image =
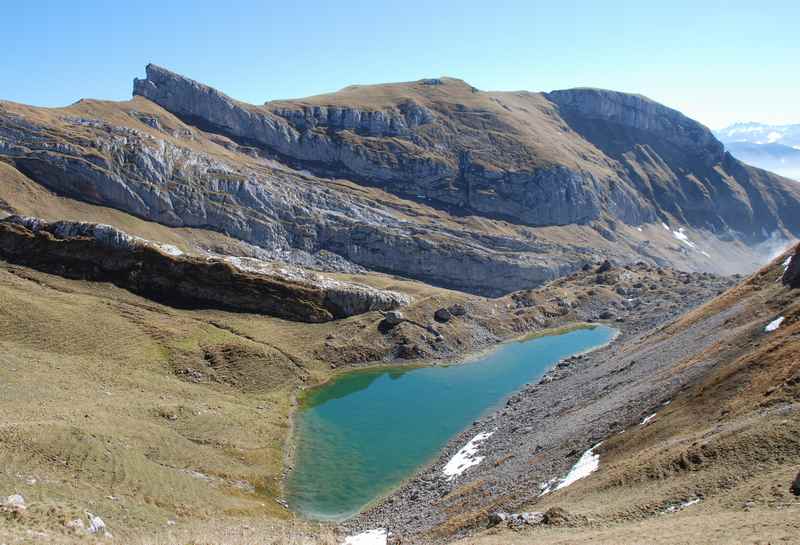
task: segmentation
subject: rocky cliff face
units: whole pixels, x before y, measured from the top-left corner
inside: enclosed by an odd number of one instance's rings
[[[240,260],[206,259],[183,256],[175,248],[131,236],[110,226],[69,221],[49,223],[37,218],[13,216],[0,221],[0,258],[67,277],[98,281],[107,281],[140,294],[189,308],[215,308],[264,314],[304,322],[323,322],[376,310],[392,310],[411,302],[407,296],[356,284],[326,279],[317,275],[293,275],[260,264],[259,260],[248,260],[248,265]]]
[[[785,229],[797,237],[800,222],[796,221],[798,190],[789,180],[744,165],[728,154],[709,129],[678,112],[641,96],[594,89],[573,89],[548,93],[548,98],[558,105],[560,115],[574,131],[593,143],[618,165],[620,175],[653,204],[661,217],[668,215],[687,225],[707,227],[717,233],[729,233],[750,243],[757,243],[775,230]]]
[[[424,81],[408,84],[403,93],[395,89],[354,88],[332,95],[258,107],[239,103],[219,92],[153,65],[147,66],[147,79],[134,81],[134,93],[146,97],[187,120],[245,142],[252,142],[296,165],[324,175],[336,175],[430,201],[435,205],[535,226],[589,223],[607,213],[632,226],[665,218],[667,214],[689,225],[722,231],[735,230],[754,243],[767,232],[786,227],[796,234],[799,222],[782,225],[782,213],[770,202],[772,193],[780,193],[780,200],[797,200],[798,192],[784,183],[771,180],[769,187],[728,155],[709,129],[676,111],[641,96],[594,89],[573,89],[543,94],[482,93],[454,79],[432,87]],[[552,152],[542,144],[549,139],[558,147],[566,138],[573,150]],[[538,121],[545,129],[533,131],[525,124]]]
[[[487,145],[498,149],[499,154],[505,155],[503,148],[517,146],[495,145],[485,136],[464,138],[465,133],[480,131],[469,118],[474,112],[460,110],[457,104],[420,105],[421,97],[401,98],[395,102],[369,107],[308,104],[304,103],[258,107],[240,103],[213,89],[153,65],[147,65],[147,79],[134,81],[134,94],[148,98],[189,122],[208,129],[219,131],[241,142],[250,142],[283,159],[322,175],[335,175],[382,187],[399,194],[427,199],[445,206],[532,225],[562,225],[588,222],[599,217],[602,207],[598,195],[603,193],[602,183],[591,173],[559,165],[550,165],[537,169],[524,167],[524,163],[510,170],[497,168],[497,161],[485,162]],[[615,192],[610,198],[636,222],[653,218],[653,214],[636,205],[625,192]],[[454,113],[443,107],[457,107]],[[462,91],[458,83],[448,82]]]
[[[145,102],[121,106],[91,102],[41,118],[38,111],[0,104],[0,155],[11,161],[19,171],[57,193],[93,203],[109,206],[173,227],[211,228],[266,249],[266,258],[285,260],[289,254],[296,263],[325,269],[338,257],[371,269],[398,273],[437,284],[491,295],[541,282],[568,271],[593,258],[588,250],[567,245],[557,249],[552,243],[485,230],[463,229],[442,217],[440,221],[418,221],[415,210],[379,201],[285,167],[275,162],[247,155],[248,150],[226,140],[221,147],[199,131],[188,128],[166,112]],[[140,125],[141,118],[155,121]],[[550,255],[542,260],[537,254]]]
[[[548,92],[547,97],[565,111],[577,117],[581,117],[586,120],[593,120],[651,134],[663,142],[674,146],[688,157],[697,157],[711,165],[719,163],[723,159],[724,147],[713,135],[709,129],[677,111],[641,96],[598,89],[581,88]]]
[[[134,82],[135,99],[126,103],[82,101],[64,109],[40,109],[0,102],[0,158],[31,179],[61,195],[116,208],[171,227],[192,227],[216,230],[264,249],[266,258],[330,270],[378,270],[485,295],[497,295],[532,286],[608,257],[624,262],[643,260],[690,269],[729,272],[745,270],[756,251],[746,249],[769,238],[800,235],[800,189],[786,180],[746,166],[719,151],[717,143],[704,127],[669,109],[641,97],[603,91],[577,90],[549,93],[486,93],[453,79],[349,88],[334,94],[256,106],[240,103],[214,89],[150,64],[146,79]],[[702,248],[672,233],[704,239]]]

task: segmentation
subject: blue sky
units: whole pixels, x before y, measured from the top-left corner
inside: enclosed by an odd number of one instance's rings
[[[258,103],[271,99],[301,97],[335,90],[350,84],[413,80],[444,75],[462,78],[480,89],[544,91],[577,86],[594,86],[641,93],[676,108],[716,129],[733,121],[800,122],[800,42],[797,38],[800,2],[692,1],[574,1],[566,0],[490,1],[343,0],[294,2],[138,0],[134,2],[84,0],[45,1],[25,0],[4,4],[3,54],[0,60],[0,98],[44,106],[64,105],[84,97],[124,100],[130,97],[132,77],[143,76],[145,63],[154,62],[213,86],[241,100]]]

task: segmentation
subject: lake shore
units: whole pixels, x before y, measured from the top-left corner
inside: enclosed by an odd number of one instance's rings
[[[538,336],[518,337],[484,353],[481,359],[471,354],[457,365],[372,368],[339,375],[335,381],[309,392],[294,419],[301,425],[295,427],[295,444],[302,440],[303,448],[287,493],[295,509],[313,518],[343,519],[375,502],[375,498],[388,494],[410,475],[435,459],[439,448],[476,418],[496,406],[526,383],[537,379],[565,358],[604,345],[616,336],[617,330],[600,324],[569,324],[564,327],[544,330]],[[351,491],[334,502],[330,500],[342,486]],[[360,453],[350,464],[349,458],[353,452]],[[360,483],[364,475],[372,475]],[[314,493],[318,485],[324,489]]]
[[[702,286],[695,298],[672,298],[665,313],[666,300],[657,292],[640,307],[617,314],[614,324],[621,332],[614,341],[587,354],[572,356],[556,366],[536,384],[527,386],[509,397],[505,406],[479,419],[449,442],[437,458],[380,503],[341,525],[341,531],[351,534],[380,526],[414,543],[435,543],[439,535],[469,535],[470,531],[484,526],[490,509],[510,510],[536,501],[541,483],[563,476],[581,453],[610,435],[636,424],[675,394],[690,378],[690,374],[676,379],[656,380],[651,376],[666,362],[660,354],[649,355],[648,360],[629,367],[620,366],[620,355],[635,351],[641,340],[657,332],[663,324],[715,294],[719,286]],[[490,432],[492,436],[481,445],[480,455],[486,460],[452,480],[443,477],[442,468],[453,455],[473,438]],[[615,392],[615,410],[604,409],[603,392]],[[627,392],[619,387],[627,381],[635,381],[636,392]],[[537,454],[531,459],[529,452],[532,444]]]
[[[552,327],[538,328],[534,324],[529,331],[522,334],[511,334],[501,338],[486,337],[486,342],[473,347],[467,347],[463,350],[445,358],[425,360],[408,360],[394,359],[390,361],[371,363],[366,365],[338,367],[314,384],[303,386],[292,396],[288,419],[287,434],[284,441],[283,470],[280,485],[280,494],[279,503],[285,502],[287,481],[294,469],[296,454],[295,422],[297,411],[302,409],[304,400],[316,390],[325,386],[345,375],[362,372],[369,372],[378,369],[407,369],[459,365],[485,356],[498,349],[506,343],[519,342],[549,335],[557,335],[588,327],[595,327],[600,324],[583,321],[578,321]]]

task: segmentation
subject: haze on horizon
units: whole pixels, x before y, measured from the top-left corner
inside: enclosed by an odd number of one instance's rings
[[[42,106],[62,106],[81,98],[125,100],[131,96],[131,78],[142,75],[145,63],[152,62],[211,85],[240,100],[254,103],[331,92],[348,85],[404,81],[445,75],[460,78],[481,89],[547,91],[586,85],[642,94],[677,109],[715,129],[746,120],[774,124],[800,123],[800,103],[796,99],[800,76],[796,66],[800,45],[794,38],[800,5],[789,1],[772,2],[768,9],[749,1],[680,1],[661,5],[624,0],[600,3],[585,1],[544,2],[497,1],[490,8],[475,0],[426,3],[418,0],[373,2],[350,0],[335,3],[318,0],[296,5],[237,0],[223,9],[214,1],[145,1],[127,5],[91,0],[67,3],[50,0],[6,5],[8,54],[0,62],[0,99]]]

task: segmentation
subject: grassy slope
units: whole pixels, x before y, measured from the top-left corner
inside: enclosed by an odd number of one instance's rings
[[[0,436],[0,490],[20,491],[30,502],[27,517],[39,528],[57,528],[65,517],[72,518],[86,510],[102,514],[113,529],[157,527],[171,517],[198,519],[225,514],[286,516],[272,499],[278,491],[289,402],[288,389],[298,382],[298,370],[278,351],[241,337],[209,323],[213,320],[225,323],[225,316],[174,310],[156,305],[108,285],[89,285],[4,266],[0,271],[0,378],[3,388]],[[173,371],[180,366],[199,367],[206,353],[223,348],[234,349],[243,356],[231,360],[217,372],[219,383],[197,384],[180,379]],[[274,380],[251,389],[250,380],[262,374],[263,359],[270,361]]]
[[[303,324],[247,314],[180,310],[157,304],[107,284],[69,280],[0,262],[0,453],[0,495],[22,493],[29,507],[22,521],[0,516],[0,543],[12,543],[29,531],[46,532],[48,540],[68,539],[63,522],[81,517],[87,510],[102,516],[116,536],[127,540],[168,530],[178,535],[223,536],[226,542],[237,542],[228,532],[239,516],[262,529],[273,525],[280,542],[290,542],[284,533],[288,513],[277,504],[292,402],[298,389],[328,379],[333,365],[382,362],[391,355],[396,339],[375,332],[381,315],[373,313],[327,324]],[[221,236],[201,230],[171,229],[112,210],[54,196],[15,172],[8,165],[0,164],[0,198],[14,203],[13,211],[54,219],[70,218],[111,223],[132,233],[190,249],[197,244],[237,244]],[[405,315],[424,323],[439,306],[464,301],[465,295],[386,275],[340,275],[345,278],[409,293],[416,301]],[[427,332],[415,326],[402,326],[397,333],[405,340],[427,347]],[[455,343],[469,347],[471,331],[448,326],[448,336]],[[513,335],[515,325],[494,325],[500,336]],[[192,371],[202,372],[198,383],[192,380]],[[177,520],[176,527],[165,528],[166,520]],[[307,535],[303,525],[294,533]],[[486,302],[488,311],[494,312],[494,304]]]
[[[259,527],[259,537],[274,530],[276,543],[292,543],[286,532],[305,535],[307,528],[292,529],[280,520],[287,515],[276,503],[291,399],[297,388],[330,377],[330,364],[383,359],[388,339],[374,335],[378,316],[368,315],[329,324],[300,324],[244,314],[178,310],[158,305],[108,285],[73,281],[3,264],[0,270],[0,414],[4,415],[0,429],[0,494],[21,492],[30,505],[23,521],[0,520],[0,536],[8,543],[31,528],[47,532],[48,540],[67,538],[62,524],[88,510],[102,515],[115,535],[129,540],[156,532],[164,544],[192,537],[227,543],[249,543],[251,535],[242,526]],[[701,486],[707,495],[715,494],[730,474],[716,466],[693,468],[691,474],[668,474],[690,445],[711,433],[720,433],[721,452],[753,447],[754,451],[738,461],[737,474],[749,475],[740,464],[754,459],[764,474],[760,481],[750,476],[735,502],[769,482],[787,482],[790,466],[774,466],[762,447],[780,445],[787,460],[796,460],[796,445],[781,430],[783,416],[746,420],[753,407],[745,406],[734,428],[697,427],[698,410],[718,410],[723,394],[715,393],[712,400],[679,398],[652,425],[608,441],[604,449],[604,471],[546,500],[596,518],[611,540],[636,527],[648,533],[662,524],[650,516],[665,498],[689,498]],[[760,276],[672,326],[682,331],[696,327],[708,316],[747,300],[748,313],[740,313],[721,343],[732,342],[747,356],[756,341],[772,363],[759,373],[763,391],[797,367],[790,342],[797,333],[797,306],[776,281],[775,272]],[[412,293],[418,302],[406,313],[424,322],[437,307],[463,299],[463,295],[383,275],[359,276],[359,280]],[[740,520],[727,504],[704,502],[698,522]],[[792,326],[764,339],[758,330],[781,308]],[[471,309],[478,315],[501,311],[507,301],[484,302],[472,297]],[[498,336],[509,336],[525,327],[519,317],[508,323],[494,323]],[[195,384],[175,372],[197,368],[213,380]],[[586,529],[548,532],[554,540],[577,538]],[[471,332],[448,325],[446,336],[466,342]],[[400,334],[417,343],[416,328],[404,326]],[[763,520],[776,520],[778,530],[785,519],[768,510]],[[738,389],[728,388],[725,392],[735,406]],[[536,301],[545,305],[550,292],[544,290]],[[721,419],[716,413],[705,415],[704,423]],[[671,435],[675,429],[690,430],[677,439]],[[179,521],[176,527],[164,526],[170,518]],[[762,390],[746,399],[761,400]],[[736,435],[751,437],[744,444]],[[665,439],[675,448],[664,450]],[[622,527],[611,521],[628,520]]]

